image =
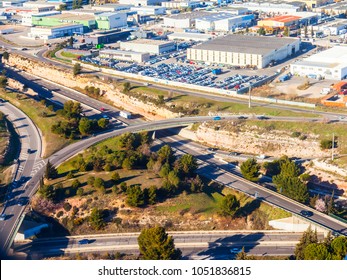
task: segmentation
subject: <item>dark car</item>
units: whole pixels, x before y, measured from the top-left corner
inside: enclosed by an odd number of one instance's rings
[[[31,149],[29,147],[27,150],[28,155],[29,154],[31,153]]]
[[[270,119],[268,117],[264,116],[259,116],[257,117],[259,120],[263,120]]]
[[[6,218],[6,214],[1,214],[0,217],[0,221],[4,221]]]
[[[245,116],[239,116],[238,119],[247,119],[247,117]]]
[[[304,210],[300,211],[300,214],[305,217],[309,217],[313,215],[313,212],[311,211]]]
[[[87,239],[82,239],[78,241],[78,244],[83,245],[84,244],[88,244],[89,242],[89,240]]]

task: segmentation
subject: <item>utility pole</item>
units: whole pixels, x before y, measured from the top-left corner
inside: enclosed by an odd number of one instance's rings
[[[332,139],[332,160],[334,160],[334,149],[335,147],[334,148],[335,144],[334,142],[335,142],[334,132],[333,134]]]
[[[249,88],[247,89],[249,89],[248,93],[249,97],[249,102],[248,107],[251,108],[251,84],[249,84]]]

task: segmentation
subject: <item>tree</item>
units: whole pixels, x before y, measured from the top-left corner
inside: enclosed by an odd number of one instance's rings
[[[249,27],[247,25],[245,31],[247,34],[249,31]]]
[[[74,39],[72,35],[69,39],[68,43],[70,47],[72,47],[74,42]]]
[[[194,174],[198,166],[197,161],[195,157],[189,154],[184,154],[179,160],[179,165],[181,172],[182,170],[184,174],[189,176]]]
[[[254,158],[250,158],[252,159],[249,159],[243,163],[242,164],[240,168],[241,168],[241,172],[244,178],[253,182],[257,182],[259,179],[259,174],[260,176],[259,169],[260,171],[260,166]]]
[[[333,191],[331,196],[330,197],[328,196],[326,200],[327,213],[330,214],[330,213],[333,214],[335,213],[335,209],[334,196],[334,191]]]
[[[111,179],[116,183],[119,179],[120,181],[120,176],[118,172],[113,172],[112,177],[111,175]]]
[[[57,175],[57,171],[55,167],[51,164],[49,160],[48,161],[46,165],[45,174],[45,178],[49,180],[50,179],[54,179]]]
[[[321,149],[331,149],[332,147],[332,140],[324,139],[323,138],[320,142],[320,145]],[[334,147],[336,147],[335,144]]]
[[[310,244],[314,244],[318,243],[317,232],[312,230],[310,226],[309,227],[303,234],[299,242],[296,246],[295,251],[295,256],[297,260],[304,260],[305,258],[304,251],[306,247]]]
[[[301,181],[298,177],[291,177],[280,174],[273,177],[273,181],[277,188],[278,192],[282,193],[282,194],[300,202],[305,203],[308,199],[309,198],[307,185]]]
[[[10,56],[8,52],[6,51],[5,51],[2,56],[4,60],[9,60],[9,56]]]
[[[266,32],[264,28],[262,26],[261,29],[260,27],[258,31],[257,31],[259,35],[262,35],[260,36],[266,35]]]
[[[308,34],[308,30],[307,23],[304,27],[304,34],[306,38]]]
[[[0,88],[4,88],[8,85],[8,81],[7,77],[2,75],[1,77],[0,75]]]
[[[90,120],[86,118],[82,118],[79,122],[78,128],[80,133],[82,134],[80,135],[89,135],[92,131],[92,124]]]
[[[97,188],[101,189],[105,187],[105,183],[103,179],[98,177],[96,178],[95,178],[93,186],[96,188]]]
[[[314,33],[313,26],[311,26],[311,37],[313,38],[314,37]]]
[[[78,196],[83,196],[84,192],[83,188],[79,188],[76,193]]]
[[[129,92],[131,88],[131,84],[129,82],[125,82],[123,85],[123,91],[124,93],[128,93]]]
[[[327,208],[324,200],[320,198],[316,200],[315,207],[316,210],[324,213],[327,211]]]
[[[234,195],[230,194],[227,194],[222,200],[220,206],[220,214],[224,216],[233,216],[240,207],[240,203]]]
[[[104,118],[102,118],[98,120],[98,125],[101,129],[105,129],[108,125],[109,124],[109,120]]]
[[[128,187],[126,192],[127,194],[127,201],[128,205],[135,207],[143,206],[145,204],[144,195],[144,194],[139,185],[134,185],[136,186],[132,186]]]
[[[153,205],[154,204],[156,203],[157,197],[157,190],[156,186],[151,186],[148,191],[148,203]]]
[[[93,186],[94,185],[95,177],[93,176],[89,176],[87,180],[87,184],[90,186]]]
[[[168,236],[168,235],[163,227],[157,227],[156,227],[142,230],[138,238],[138,243],[142,259],[147,260],[177,260],[181,259],[181,254],[182,254],[180,250],[175,248],[174,242],[172,236]]]
[[[171,167],[171,165],[175,160],[176,156],[175,158],[174,152],[169,145],[164,145],[166,146],[161,147],[157,153],[158,157],[158,161],[159,161],[162,163],[168,163]]]
[[[316,244],[318,243],[314,243],[306,246],[304,250],[304,259],[307,260],[327,260],[331,259],[331,256],[326,245],[322,243]]]
[[[53,199],[54,201],[55,195],[56,194],[53,186],[51,185],[42,185],[42,188],[41,186],[38,192],[42,197],[52,201]]]
[[[73,75],[74,77],[80,74],[81,72],[81,65],[79,63],[75,63],[73,69]]]
[[[81,185],[81,184],[78,179],[74,179],[71,185],[72,188],[76,189],[80,187]]]
[[[89,221],[91,225],[95,230],[99,230],[105,226],[105,224],[103,216],[102,210],[101,210],[97,208],[93,208],[89,217]]]
[[[347,252],[347,237],[343,236],[338,236],[340,237],[336,237],[331,243],[331,248],[333,253],[334,259],[342,259],[346,256]]]
[[[290,31],[289,27],[285,27],[283,34],[284,36],[289,37],[290,35]]]

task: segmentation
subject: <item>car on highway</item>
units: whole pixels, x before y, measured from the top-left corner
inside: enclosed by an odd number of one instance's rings
[[[209,148],[206,150],[211,151],[217,151],[217,148]]]
[[[0,217],[0,221],[4,221],[6,218],[6,214],[1,214]]]
[[[249,117],[243,116],[239,116],[238,119],[247,119]]]
[[[242,250],[242,248],[234,247],[235,248],[231,248],[230,251],[232,254],[237,254],[241,252]]]
[[[79,246],[80,245],[89,244],[89,240],[87,239],[82,239],[78,241]]]
[[[22,197],[17,200],[17,205],[19,206],[23,206],[27,204],[28,202],[28,198]]]
[[[265,120],[270,118],[265,116],[263,114],[262,116],[258,116],[257,119],[261,120]]]
[[[312,211],[302,210],[301,209],[300,214],[305,217],[309,217],[313,215],[313,212]]]
[[[0,98],[0,103],[4,103],[5,101],[5,100]]]
[[[216,116],[212,119],[216,121],[218,120],[221,120],[221,117],[220,116]]]
[[[234,156],[238,155],[238,153],[236,152],[230,152],[229,155]]]
[[[29,147],[27,150],[28,155],[29,154],[31,153],[31,149]]]

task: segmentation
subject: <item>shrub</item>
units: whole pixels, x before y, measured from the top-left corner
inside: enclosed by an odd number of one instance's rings
[[[327,139],[323,139],[320,141],[320,145],[321,149],[331,149],[332,147],[332,141]]]
[[[297,131],[294,131],[291,136],[293,137],[297,137],[296,138],[302,135],[301,134],[301,133]]]
[[[70,211],[72,207],[70,203],[66,202],[65,204],[64,202],[63,208],[66,212]]]
[[[72,172],[71,171],[67,174],[66,178],[68,179],[72,179],[74,176]]]
[[[307,136],[305,135],[301,135],[299,138],[299,140],[303,140],[302,141],[307,139]]]
[[[81,184],[78,179],[77,179],[73,180],[73,181],[71,185],[72,188],[76,189],[80,187],[81,185]]]

